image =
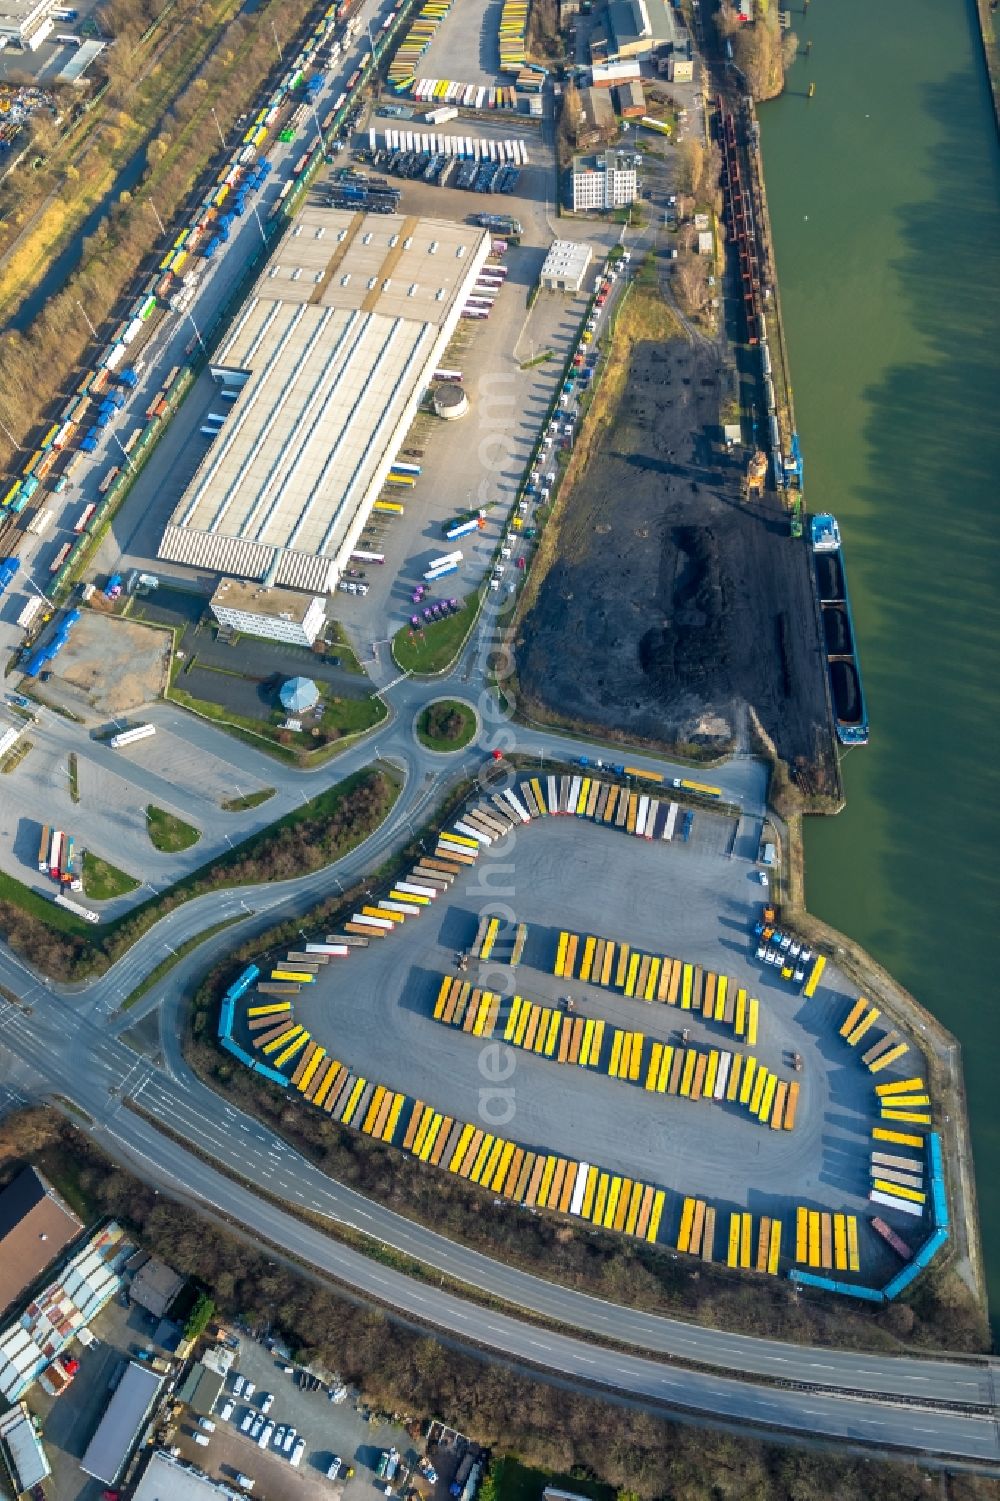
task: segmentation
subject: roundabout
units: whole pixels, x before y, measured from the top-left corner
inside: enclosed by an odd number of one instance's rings
[[[464,750],[472,743],[479,731],[479,716],[474,707],[467,701],[455,698],[440,698],[429,701],[418,713],[414,722],[414,734],[424,749],[439,755],[450,755]]]

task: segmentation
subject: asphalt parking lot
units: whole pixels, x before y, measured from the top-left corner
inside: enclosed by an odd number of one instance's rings
[[[438,30],[433,42],[418,64],[416,75],[469,83],[493,85],[509,81],[499,74],[499,24],[503,0],[468,0],[465,4],[455,6]]]
[[[657,1040],[678,1042],[681,1024],[688,1027],[693,1045],[733,1046],[732,1028],[664,1005],[647,1005],[589,985],[558,980],[551,973],[557,933],[562,927],[628,942],[647,952],[669,954],[727,974],[761,1001],[757,1058],[787,1080],[794,1051],[803,1058],[798,1118],[793,1132],[770,1131],[737,1106],[649,1094],[642,1089],[513,1050],[510,1054],[513,1115],[503,1132],[520,1144],[571,1156],[684,1193],[707,1195],[718,1207],[787,1215],[792,1202],[862,1214],[867,1207],[868,1135],[872,1113],[871,1081],[839,1041],[834,1024],[856,992],[829,966],[816,998],[807,1002],[755,961],[748,935],[763,894],[744,839],[733,859],[727,856],[733,824],[717,815],[698,813],[694,825],[704,836],[687,844],[647,842],[576,819],[543,820],[501,841],[405,932],[325,972],[295,1003],[295,1014],[324,1045],[365,1076],[415,1096],[462,1120],[483,1122],[482,1044],[430,1018],[441,975],[472,941],[480,914],[497,900],[531,926],[524,961],[514,973],[502,964],[482,967],[472,983],[556,1004],[569,987],[581,1015],[644,1031]],[[675,1196],[661,1235],[670,1240],[680,1202]],[[499,877],[484,874],[493,861],[503,862]]]
[[[353,1396],[338,1404],[330,1401],[326,1389],[306,1391],[283,1368],[288,1362],[245,1334],[241,1334],[239,1355],[213,1418],[218,1427],[206,1448],[179,1439],[183,1453],[209,1472],[231,1482],[238,1471],[257,1478],[256,1494],[263,1492],[268,1501],[311,1501],[326,1497],[326,1501],[372,1501],[376,1495],[384,1501],[384,1487],[377,1482],[375,1470],[381,1451],[392,1446],[415,1457],[412,1441],[404,1430],[392,1425],[370,1424],[357,1408]],[[293,1469],[286,1458],[276,1454],[273,1441],[266,1451],[239,1431],[239,1425],[248,1410],[259,1412],[266,1392],[275,1398],[268,1415],[277,1427],[292,1427],[308,1444],[299,1468]],[[232,1392],[237,1372],[254,1382],[256,1390],[250,1400],[233,1399]],[[352,1466],[356,1473],[348,1480],[328,1481],[326,1472],[335,1455],[343,1460],[344,1470]],[[218,1415],[226,1399],[235,1401],[233,1417],[228,1424]]]

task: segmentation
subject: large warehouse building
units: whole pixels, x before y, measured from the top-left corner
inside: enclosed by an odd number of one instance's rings
[[[488,232],[471,226],[398,215],[370,215],[306,206],[271,258],[212,363],[212,375],[236,398],[166,528],[158,553],[161,558],[242,578],[320,593],[331,591],[348,561],[491,247]]]

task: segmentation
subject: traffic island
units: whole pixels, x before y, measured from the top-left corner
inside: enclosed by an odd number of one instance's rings
[[[177,817],[151,804],[146,809],[147,829],[150,839],[156,849],[162,853],[178,853],[188,849],[198,842],[201,837],[201,831]]]
[[[455,699],[439,699],[431,702],[417,716],[415,728],[416,737],[422,746],[439,754],[452,754],[465,749],[474,739],[479,729],[479,718],[474,708],[466,702]]]
[[[396,633],[392,643],[393,659],[402,671],[425,676],[437,676],[446,672],[454,663],[469,637],[478,614],[481,596],[477,591],[468,596],[457,608],[437,619],[424,622],[416,615]]]
[[[93,901],[108,901],[128,894],[139,887],[140,882],[121,870],[89,851],[85,851],[83,856],[82,877],[84,894]]]

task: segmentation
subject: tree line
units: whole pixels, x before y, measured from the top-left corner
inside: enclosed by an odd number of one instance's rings
[[[312,7],[313,0],[272,0],[272,4],[232,20],[197,74],[175,100],[149,144],[147,164],[141,185],[134,194],[124,193],[83,245],[80,266],[23,331],[8,331],[0,344],[0,410],[5,424],[22,440],[46,417],[58,396],[66,397],[89,351],[91,335],[76,303],[82,303],[92,324],[99,328],[109,319],[143,263],[155,270],[150,248],[160,243],[154,210],[167,223],[186,205],[193,212],[197,195],[194,189],[220,151],[214,110],[222,131],[236,143],[235,121],[278,65],[272,21],[283,47],[293,38]],[[10,464],[16,455],[0,428],[0,461]],[[123,125],[129,118],[126,78],[114,85],[125,94],[119,112]],[[127,49],[116,47],[111,51],[124,60]],[[117,129],[110,117],[104,131]]]
[[[29,1157],[91,1216],[111,1214],[132,1230],[153,1253],[199,1284],[221,1315],[282,1335],[299,1361],[329,1369],[360,1388],[369,1404],[412,1428],[436,1416],[496,1453],[514,1452],[528,1464],[607,1483],[623,1493],[619,1501],[812,1501],[824,1495],[843,1501],[915,1501],[928,1495],[927,1476],[915,1466],[766,1443],[746,1436],[672,1422],[658,1414],[557,1386],[526,1370],[484,1360],[463,1347],[397,1323],[383,1311],[338,1294],[333,1287],[185,1206],[167,1201],[105,1156],[89,1139],[48,1110],[30,1110],[0,1121],[0,1177],[7,1182]],[[995,1494],[995,1482],[978,1476],[940,1474],[935,1481],[941,1501],[984,1501]],[[495,1501],[488,1481],[483,1501]]]

